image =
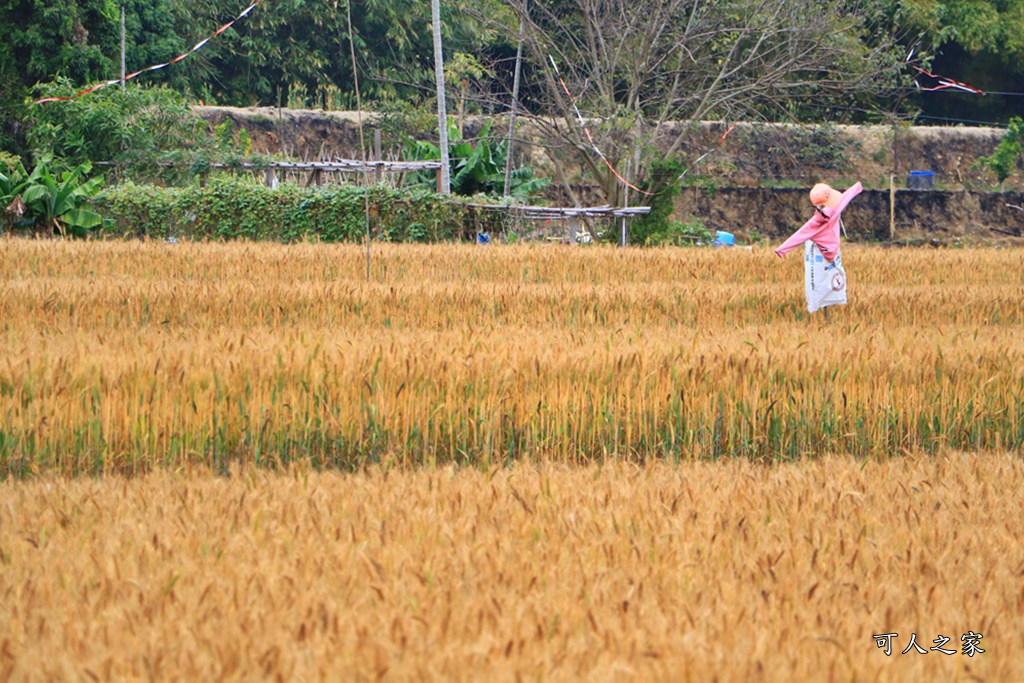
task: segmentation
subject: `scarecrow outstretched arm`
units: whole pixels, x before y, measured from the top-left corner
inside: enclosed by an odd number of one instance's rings
[[[781,245],[775,251],[780,258],[802,244],[817,235],[821,228],[826,222],[825,218],[816,212],[814,216],[799,229]]]
[[[842,193],[841,200],[832,214],[832,216],[838,216],[846,207],[854,197],[861,193],[863,189],[861,182],[859,181]]]

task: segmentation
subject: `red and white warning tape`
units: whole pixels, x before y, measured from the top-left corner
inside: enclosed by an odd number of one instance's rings
[[[50,102],[70,100],[106,87],[130,80],[143,73],[158,70],[180,61],[205,46],[210,40],[224,32],[236,22],[248,15],[263,0],[255,0],[233,20],[223,25],[208,37],[198,43],[190,50],[165,63],[154,65],[127,75],[122,79],[116,79],[99,83],[68,97],[50,97],[37,100],[34,104],[40,104]]]
[[[961,90],[975,94],[984,95],[987,93],[979,89],[961,82],[942,76],[931,73],[919,67],[912,67],[922,74],[938,81],[938,85],[931,87],[922,87],[915,78],[914,84],[920,91],[937,91],[951,88]]]

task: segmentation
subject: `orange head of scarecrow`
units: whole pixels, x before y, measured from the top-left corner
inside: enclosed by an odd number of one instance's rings
[[[828,185],[823,183],[818,183],[810,190],[810,202],[817,208],[835,208],[841,201],[841,193]]]

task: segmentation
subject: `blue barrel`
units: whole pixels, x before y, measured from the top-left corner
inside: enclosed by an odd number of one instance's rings
[[[913,190],[934,190],[934,171],[910,171],[907,183],[907,188]]]
[[[716,231],[714,240],[712,244],[717,247],[720,246],[735,246],[735,238],[733,234],[721,231]]]

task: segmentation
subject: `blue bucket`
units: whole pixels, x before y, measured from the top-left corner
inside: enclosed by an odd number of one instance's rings
[[[712,244],[717,247],[722,246],[735,246],[735,238],[733,234],[721,231],[716,231],[714,240]]]
[[[907,183],[907,188],[913,190],[930,190],[934,189],[934,171],[910,171]]]

